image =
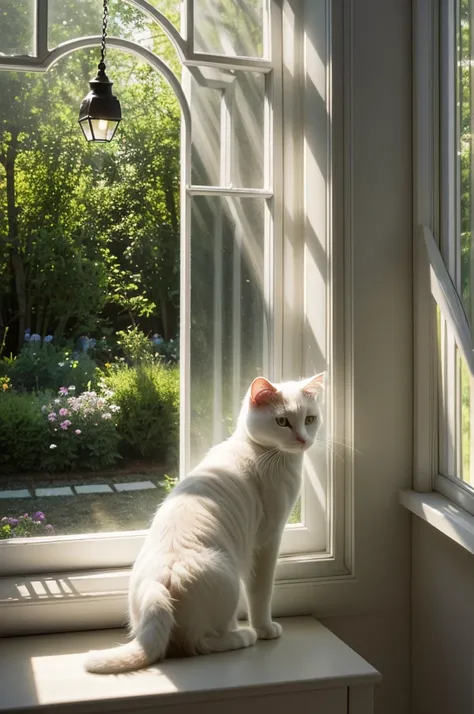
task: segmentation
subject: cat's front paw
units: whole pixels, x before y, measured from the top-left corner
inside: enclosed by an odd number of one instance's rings
[[[282,627],[279,623],[272,621],[266,625],[258,627],[255,627],[257,634],[258,639],[275,639],[280,637],[282,633]]]

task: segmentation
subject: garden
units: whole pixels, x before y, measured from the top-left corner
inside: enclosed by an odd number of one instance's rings
[[[58,62],[46,73],[0,72],[0,401],[0,537],[54,533],[63,534],[145,527],[176,474],[179,437],[179,158],[180,112],[175,96],[164,80],[152,68],[117,50],[108,52],[125,119],[111,145],[95,145],[85,142],[77,122],[78,107],[98,63],[96,50],[80,50]],[[95,34],[100,26],[100,2],[51,2],[51,31],[55,44],[79,36]],[[118,4],[110,23],[110,34],[148,38],[149,45],[179,74],[176,55],[160,33],[151,35],[149,20],[130,5]],[[25,5],[11,0],[5,3],[16,47],[28,29]],[[164,11],[177,22],[175,2],[164,3]]]

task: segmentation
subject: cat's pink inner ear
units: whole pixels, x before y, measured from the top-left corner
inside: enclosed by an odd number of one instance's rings
[[[312,378],[304,385],[303,389],[303,393],[309,396],[314,397],[318,396],[322,392],[324,388],[325,382],[325,373],[323,372]]]
[[[263,377],[257,377],[252,383],[250,393],[251,404],[254,406],[261,406],[269,404],[274,398],[277,391],[276,387]]]

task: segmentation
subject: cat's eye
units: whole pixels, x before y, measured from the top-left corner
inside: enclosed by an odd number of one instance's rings
[[[288,419],[285,417],[277,417],[276,420],[277,424],[281,427],[285,427],[290,426]]]
[[[316,416],[312,415],[308,415],[305,419],[305,425],[307,425],[311,424],[316,420]]]

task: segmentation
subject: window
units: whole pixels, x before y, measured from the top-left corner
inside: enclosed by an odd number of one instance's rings
[[[438,17],[433,4],[431,20],[418,36],[418,56],[420,69],[426,59],[421,48],[423,33],[432,53],[429,60],[419,72],[419,78],[428,82],[418,102],[417,170],[418,192],[416,210],[423,228],[422,238],[427,252],[418,264],[417,340],[418,374],[418,450],[417,487],[429,490],[431,478],[436,489],[474,514],[474,422],[472,392],[474,372],[472,354],[474,276],[473,267],[473,193],[472,132],[474,113],[472,86],[472,66],[474,55],[472,15],[474,7],[470,0],[451,0],[440,5]],[[427,304],[428,278],[423,266],[427,254],[433,302]],[[439,45],[433,30],[437,20],[440,28]],[[427,119],[430,131],[421,128],[421,122]],[[430,418],[437,410],[438,418],[434,421]]]
[[[122,442],[157,459],[149,443],[136,443],[150,425],[151,445],[158,421],[167,439],[161,454],[164,468],[145,472],[143,462],[124,475],[113,472],[72,474],[55,476],[47,483],[42,472],[25,481],[15,471],[0,491],[28,491],[36,510],[55,513],[59,531],[55,537],[0,541],[0,575],[6,576],[75,573],[74,587],[101,594],[126,590],[126,574],[144,538],[143,531],[166,485],[167,465],[179,462],[180,477],[209,447],[229,434],[248,384],[257,373],[278,380],[329,370],[326,426],[328,439],[337,445],[349,438],[345,405],[350,345],[344,319],[344,248],[342,231],[334,216],[342,214],[342,57],[339,3],[314,2],[280,3],[269,0],[160,2],[133,0],[111,7],[108,71],[123,105],[124,120],[115,141],[104,149],[84,145],[74,116],[97,59],[100,2],[16,2],[4,0],[9,32],[0,31],[0,78],[11,106],[0,101],[0,135],[3,165],[0,171],[0,229],[11,253],[15,239],[25,255],[51,246],[70,251],[71,273],[63,255],[53,253],[37,279],[32,264],[26,280],[24,305],[2,336],[5,345],[15,337],[25,362],[37,360],[36,349],[59,356],[55,368],[84,373],[81,384],[46,384],[70,393],[50,395],[34,414],[51,430],[43,470],[54,464],[72,436],[86,438],[74,421],[81,397],[111,440],[124,411],[133,410],[137,388],[146,403],[148,394],[163,400],[161,413],[150,402],[137,436],[131,423],[119,434]],[[277,577],[281,582],[350,574],[350,456],[315,448],[306,461],[302,499],[285,532]],[[77,308],[68,290],[75,278],[84,286],[84,265],[91,271],[86,284],[98,289]],[[6,158],[16,133],[18,179],[13,189]],[[62,281],[58,306],[50,307],[48,278]],[[19,95],[29,98],[28,132],[21,123],[28,107],[14,111]],[[179,326],[179,417],[176,421],[178,359],[172,344]],[[48,391],[24,382],[28,410],[33,409],[31,393]],[[88,383],[97,363],[104,385],[93,389]],[[8,213],[9,191],[14,191],[14,228]],[[96,299],[94,320],[86,324],[85,314]],[[36,489],[63,487],[63,496]],[[15,380],[5,374],[6,393]],[[8,498],[0,498],[2,508],[12,507]],[[96,570],[92,586],[86,572]],[[60,260],[66,268],[57,276]],[[114,580],[109,569],[119,569]]]

